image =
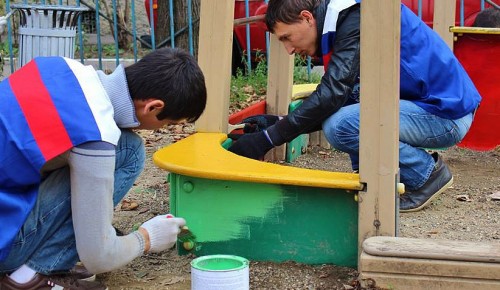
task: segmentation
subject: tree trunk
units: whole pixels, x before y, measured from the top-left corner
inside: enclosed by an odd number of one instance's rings
[[[128,25],[130,21],[129,17],[130,13],[130,10],[129,1],[124,1],[124,6],[122,10],[122,8],[119,1],[117,1],[117,11],[118,33],[118,43],[120,48],[127,49],[128,51],[132,39],[131,35],[127,33],[127,32],[124,28],[128,27]]]
[[[157,6],[157,22],[159,22],[155,25],[155,29],[154,33],[156,46],[162,42],[170,36],[170,21],[169,4],[169,0],[159,0]],[[170,46],[170,41],[168,41],[166,46]]]
[[[193,31],[193,41],[194,55],[197,59],[198,54],[199,34],[200,13],[200,0],[193,0],[192,3],[192,11]]]
[[[125,6],[122,11],[122,6],[119,0],[116,1],[117,25],[117,33],[118,39],[114,39],[118,44],[119,48],[124,49],[129,49],[130,44],[132,39],[130,35],[123,29],[127,27],[129,20],[130,8],[128,2],[129,1],[125,1]],[[100,6],[104,8],[104,12],[108,19],[108,23],[110,27],[110,30],[114,38],[114,22],[113,7],[109,8],[111,4],[106,3],[109,1],[100,0]]]
[[[186,0],[174,0],[173,3],[174,7],[173,12],[175,33],[174,44],[177,47],[187,50],[189,50],[189,29],[188,8]],[[158,1],[158,24],[155,33],[156,43],[159,44],[170,36],[170,16],[169,1],[165,0],[163,1]],[[200,5],[200,0],[192,0],[191,11],[192,16],[193,44],[193,53],[196,57],[198,48],[199,25]],[[169,47],[171,44],[171,40],[166,43]]]

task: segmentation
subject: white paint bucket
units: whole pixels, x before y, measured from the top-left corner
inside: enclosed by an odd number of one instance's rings
[[[198,257],[191,262],[191,290],[206,290],[210,289],[225,290],[249,290],[249,261],[246,259],[238,256],[228,255],[208,255],[206,256]]]

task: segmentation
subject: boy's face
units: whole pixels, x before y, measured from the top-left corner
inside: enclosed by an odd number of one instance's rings
[[[168,119],[158,120],[156,116],[154,115],[143,115],[142,117],[138,118],[139,123],[140,121],[140,126],[135,128],[136,129],[141,129],[154,130],[159,129],[165,127],[169,125],[173,125],[183,123],[185,123],[185,120],[172,120]]]
[[[276,22],[274,29],[274,33],[283,44],[290,55],[295,53],[304,56],[314,56],[317,49],[317,32],[316,21],[310,12],[306,11],[302,11],[300,21],[292,24],[286,24],[282,22]]]
[[[170,125],[183,123],[187,120],[176,120],[166,119],[158,120],[157,116],[164,108],[164,102],[160,100],[156,99],[148,99],[146,100],[134,100],[134,105],[136,113],[136,117],[140,124],[140,125],[134,129],[144,129],[153,130],[162,128],[168,125]]]

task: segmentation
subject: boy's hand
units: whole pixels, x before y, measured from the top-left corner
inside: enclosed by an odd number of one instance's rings
[[[173,217],[169,218],[165,215],[161,215],[153,218],[143,224],[138,230],[144,235],[146,241],[145,252],[160,252],[170,248],[174,246],[177,240],[177,236],[180,232],[182,227],[186,225],[186,221],[182,218]],[[149,241],[149,250],[148,247],[148,239]],[[145,230],[146,234],[142,231]]]

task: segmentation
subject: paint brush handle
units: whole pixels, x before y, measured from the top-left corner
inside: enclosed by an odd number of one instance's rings
[[[187,226],[183,226],[182,228],[181,226],[181,231],[178,236],[178,241],[181,242],[185,250],[189,251],[193,249],[195,247],[195,243],[194,239],[195,237],[191,232]],[[174,215],[170,214],[166,214],[166,218],[174,218]]]
[[[240,124],[228,124],[228,133],[232,132],[234,130],[238,129],[242,129],[246,126],[245,125],[244,123]]]

